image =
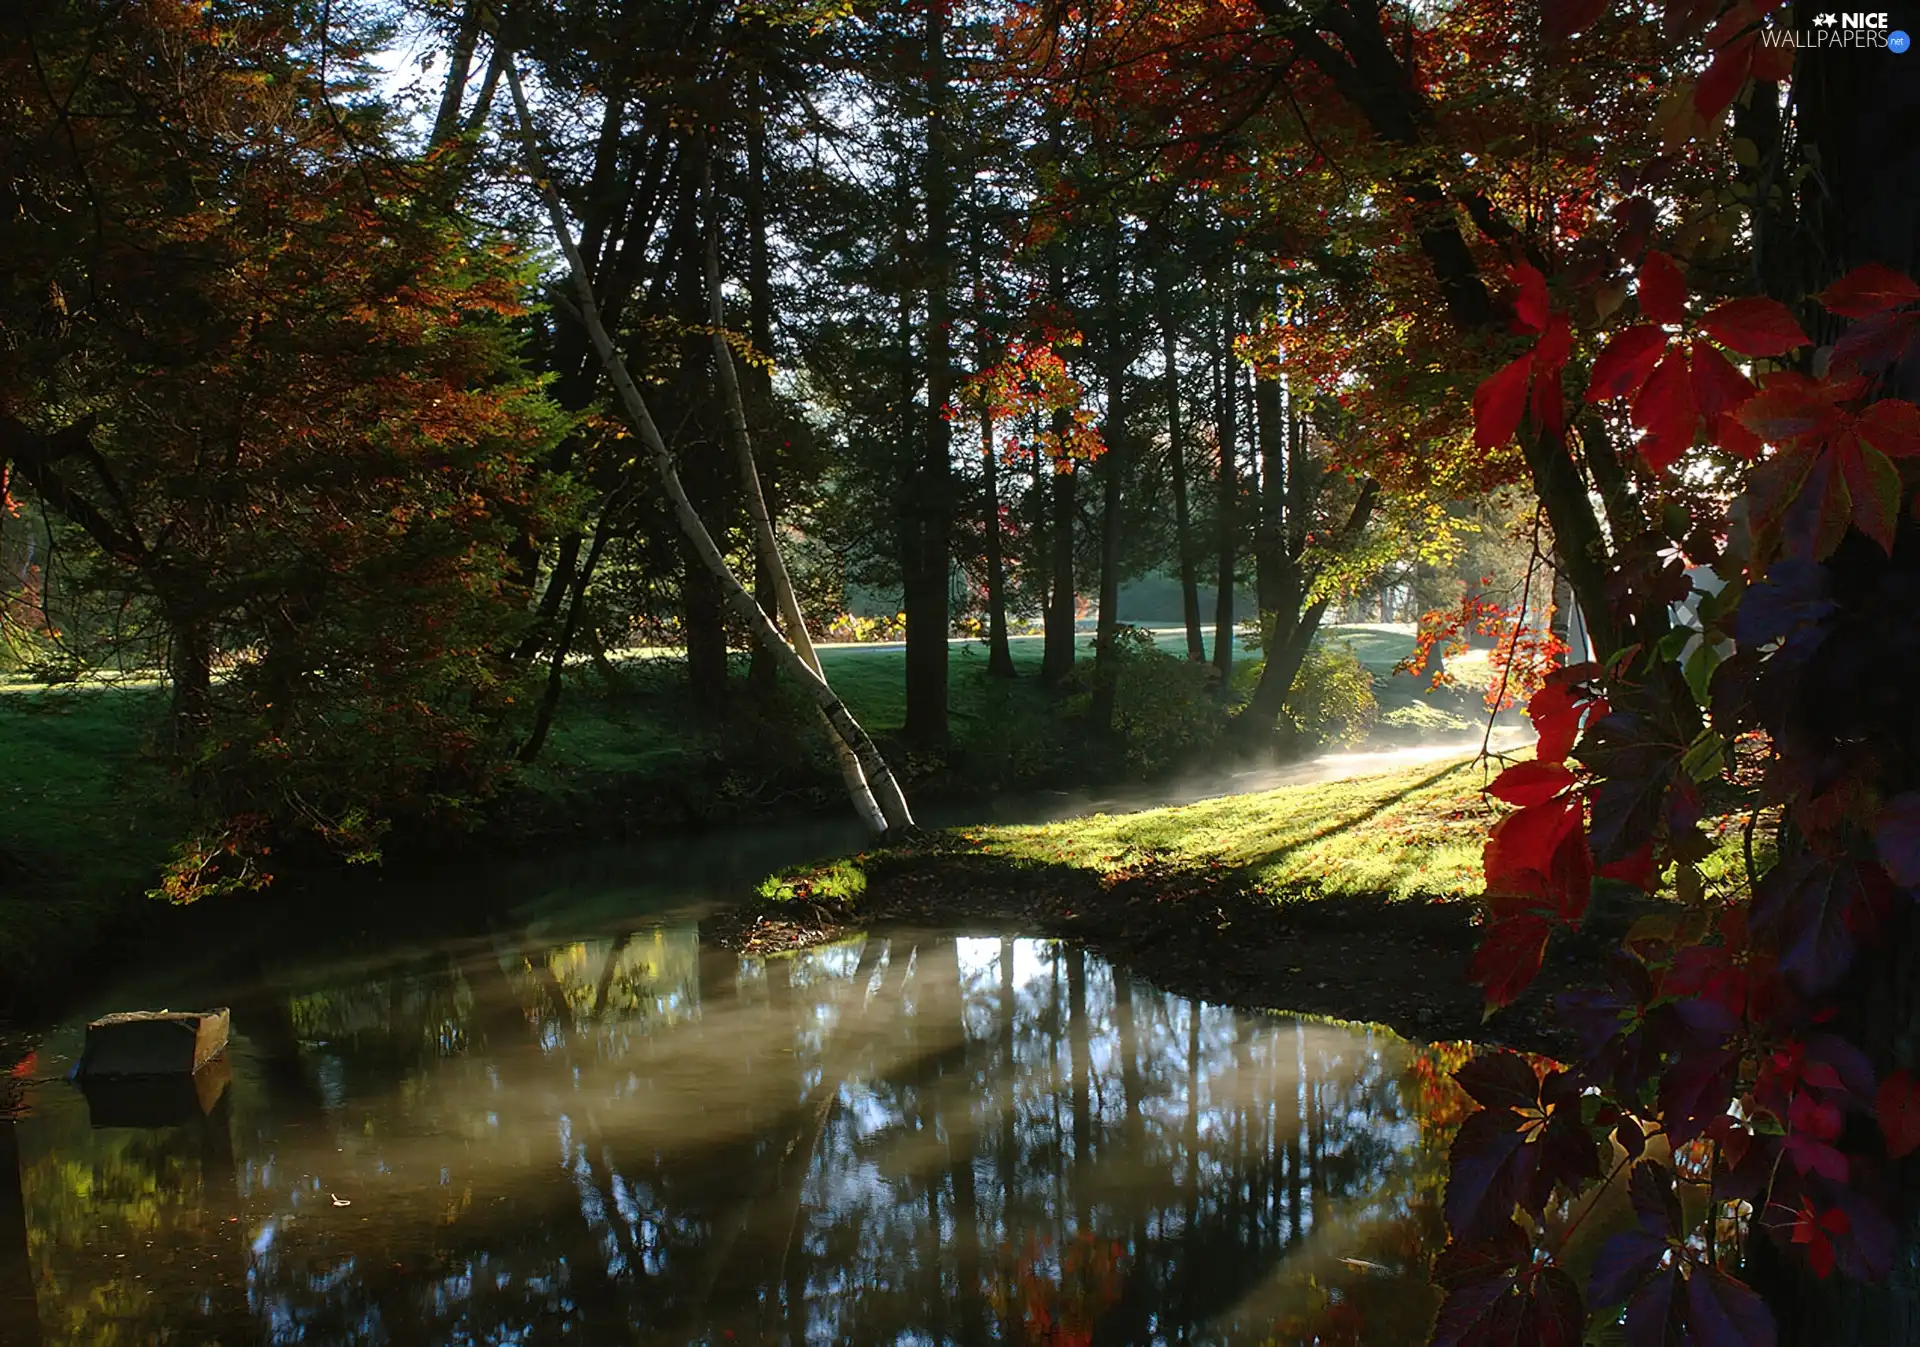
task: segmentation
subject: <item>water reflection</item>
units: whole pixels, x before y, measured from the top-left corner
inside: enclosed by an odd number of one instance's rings
[[[1045,942],[899,934],[762,962],[702,947],[693,926],[666,924],[555,947],[509,950],[478,940],[386,967],[259,984],[235,994],[231,1083],[210,1113],[164,1128],[92,1127],[80,1092],[60,1082],[35,1086],[0,1155],[0,1228],[19,1177],[13,1232],[0,1231],[0,1341],[365,1343],[1402,1342],[1421,1341],[1432,1312],[1424,1261],[1435,1239],[1444,1125],[1414,1053],[1393,1036],[1198,1006],[1135,981],[1077,950]],[[45,1070],[78,1052],[72,1028],[40,1045]]]

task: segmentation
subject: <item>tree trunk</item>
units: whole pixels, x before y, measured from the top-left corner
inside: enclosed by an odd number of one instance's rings
[[[461,111],[468,77],[480,30],[480,7],[476,0],[470,0],[465,7],[450,50],[445,84],[428,145],[436,148],[450,140],[461,128]]]
[[[794,652],[823,684],[826,680],[782,555],[756,466],[741,388],[731,350],[726,340],[716,214],[710,216],[705,251],[705,276],[716,373],[729,441],[742,486],[755,541],[757,574],[764,582],[785,625],[785,635]],[[850,743],[841,738],[822,712],[820,716],[850,799],[861,817],[875,832],[912,824],[905,801],[891,777],[877,798]],[[763,643],[755,645],[768,659],[768,679],[772,677],[774,651]],[[770,606],[757,597],[756,602],[764,613]]]
[[[981,412],[981,431],[985,496],[985,529],[989,654],[987,671],[990,678],[1014,679],[1016,671],[1011,658],[1006,611],[1005,577],[997,453],[994,419],[990,409]]]
[[[1287,428],[1282,386],[1277,371],[1269,375],[1256,372],[1253,396],[1259,476],[1255,539],[1256,597],[1263,629],[1284,603],[1282,591],[1285,565],[1285,512]]]
[[[1180,376],[1174,306],[1170,284],[1162,279],[1162,320],[1167,408],[1168,447],[1174,496],[1178,569],[1189,660],[1197,663],[1206,661],[1190,523],[1188,470],[1185,442],[1182,435]]]
[[[551,227],[569,268],[583,325],[642,443],[652,459],[682,529],[709,574],[757,640],[767,643],[786,670],[824,713],[837,734],[852,747],[876,795],[885,800],[899,789],[886,761],[861,726],[818,673],[802,659],[732,571],[693,506],[652,415],[605,328],[560,201],[542,161],[532,118],[516,68],[510,60],[505,68],[513,98],[529,174],[539,186]],[[910,815],[899,827],[912,827]]]
[[[774,349],[771,251],[768,238],[764,92],[760,76],[753,79],[753,103],[746,120],[746,174],[742,194],[747,236],[747,268],[750,340],[756,352],[770,362]],[[775,424],[775,408],[771,367],[758,362],[750,364],[744,380],[754,416],[747,417],[748,423],[763,430]],[[759,454],[749,453],[749,462],[757,464],[765,511],[771,524],[777,524],[779,513],[780,457],[777,444],[763,435]],[[755,597],[768,612],[778,611],[782,599],[764,554],[756,553]],[[764,692],[773,686],[776,662],[764,647],[756,643],[751,654],[749,684]]]
[[[1308,588],[1296,559],[1289,557],[1292,603],[1275,613],[1274,633],[1266,648],[1266,661],[1252,698],[1242,714],[1258,735],[1271,733],[1331,601],[1323,596],[1300,611],[1298,603]],[[1346,545],[1356,539],[1371,518],[1379,496],[1379,485],[1370,480],[1364,484],[1334,545]],[[1295,472],[1305,471],[1305,463],[1296,465]]]
[[[906,613],[906,735],[915,742],[932,747],[944,746],[948,737],[948,667],[950,626],[950,429],[945,413],[951,390],[951,344],[949,290],[951,271],[950,213],[952,185],[948,177],[946,27],[946,0],[933,0],[926,7],[927,148],[925,162],[926,404],[919,463],[912,477],[910,538],[903,575],[903,606]]]
[[[1237,463],[1238,441],[1238,382],[1232,348],[1232,306],[1222,305],[1220,343],[1215,359],[1216,423],[1219,462],[1216,483],[1216,547],[1217,551],[1214,664],[1220,675],[1223,692],[1231,686],[1237,569],[1236,545],[1239,486]],[[1231,268],[1224,293],[1232,293]]]
[[[1056,468],[1053,478],[1051,536],[1052,552],[1051,590],[1045,616],[1044,647],[1041,677],[1043,684],[1055,687],[1072,673],[1077,648],[1075,566],[1075,536],[1078,472],[1070,463]],[[1056,416],[1056,430],[1065,418],[1065,412]]]
[[[586,591],[609,535],[603,530],[596,532],[585,559],[576,572],[569,588],[566,615],[554,644],[548,676],[533,727],[517,758],[521,763],[531,763],[538,757],[549,735],[563,693],[565,662],[573,644],[586,603]]]
[[[1123,511],[1123,489],[1128,457],[1124,407],[1126,358],[1124,353],[1120,300],[1118,228],[1116,224],[1109,261],[1102,283],[1106,333],[1103,345],[1107,405],[1103,437],[1107,446],[1099,464],[1102,490],[1098,614],[1091,713],[1094,726],[1101,734],[1112,731],[1118,683],[1116,640],[1119,623],[1117,598]]]

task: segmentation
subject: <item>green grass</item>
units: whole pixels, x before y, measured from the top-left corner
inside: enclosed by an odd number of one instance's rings
[[[154,686],[69,685],[48,690],[10,689],[0,695],[0,754],[7,767],[0,781],[0,846],[9,874],[0,885],[0,986],[17,985],[51,957],[75,955],[94,942],[133,897],[149,889],[184,823],[186,802],[147,749],[164,713],[164,695]]]
[[[987,852],[1011,859],[1112,871],[1151,857],[1185,866],[1213,866],[1244,873],[1264,887],[1319,895],[1352,894],[1455,897],[1479,892],[1482,844],[1495,815],[1480,796],[1483,769],[1469,759],[1347,780],[1289,787],[1122,815],[1097,815],[1034,826],[1007,826],[967,831],[964,838]]]

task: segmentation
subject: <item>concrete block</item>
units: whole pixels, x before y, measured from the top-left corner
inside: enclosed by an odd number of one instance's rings
[[[77,1073],[82,1078],[179,1075],[190,1076],[225,1050],[229,1033],[229,1010],[223,1008],[199,1012],[147,1011],[112,1014],[88,1024],[84,1049]]]
[[[190,1075],[94,1076],[80,1079],[79,1086],[88,1103],[90,1123],[93,1128],[156,1128],[198,1124],[207,1118],[218,1104],[231,1080],[231,1067],[224,1053]]]

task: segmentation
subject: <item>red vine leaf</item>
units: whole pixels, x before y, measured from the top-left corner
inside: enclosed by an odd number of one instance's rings
[[[1518,286],[1514,307],[1516,329],[1527,333],[1542,333],[1547,326],[1549,303],[1546,281],[1541,272],[1529,263],[1521,262],[1513,267],[1512,276]]]
[[[1686,1281],[1688,1320],[1697,1347],[1774,1347],[1777,1335],[1775,1323],[1764,1302],[1750,1287],[1707,1264],[1692,1264]]]
[[[1650,250],[1645,258],[1638,276],[1638,296],[1642,315],[1651,322],[1666,325],[1677,325],[1685,322],[1686,285],[1681,271],[1671,257],[1657,250]]]
[[[1530,353],[1517,358],[1482,382],[1476,390],[1474,398],[1475,429],[1474,444],[1481,449],[1497,448],[1509,442],[1517,432],[1527,404],[1528,384],[1533,358]]]
[[[1807,344],[1808,339],[1790,312],[1780,302],[1764,297],[1750,297],[1722,303],[1701,320],[1702,329],[1721,345],[1742,354],[1755,357],[1775,357]]]
[[[1552,43],[1563,42],[1575,34],[1585,31],[1594,25],[1606,8],[1607,0],[1558,0],[1558,2],[1543,7],[1543,27],[1548,41]]]
[[[1489,923],[1469,964],[1469,977],[1482,988],[1488,1011],[1509,1005],[1531,983],[1542,965],[1551,927],[1544,917],[1530,913],[1522,913]]]
[[[1594,360],[1587,396],[1587,402],[1596,403],[1637,393],[1653,371],[1667,345],[1667,335],[1658,325],[1643,323],[1628,328],[1615,335]]]
[[[1867,319],[1920,300],[1920,285],[1909,277],[1880,263],[1870,262],[1854,269],[1819,293],[1816,298],[1829,312],[1848,318]]]
[[[1753,383],[1743,374],[1712,344],[1697,337],[1691,344],[1691,367],[1694,397],[1701,413],[1711,422],[1725,414],[1737,411],[1756,391]]]
[[[1888,1153],[1895,1158],[1903,1157],[1920,1147],[1920,1085],[1909,1072],[1903,1069],[1890,1074],[1880,1085],[1875,1102],[1875,1114],[1886,1142]]]
[[[1513,764],[1504,770],[1488,787],[1487,793],[1504,802],[1521,806],[1539,804],[1559,794],[1574,782],[1574,774],[1561,762],[1535,760]]]
[[[1894,883],[1904,888],[1920,887],[1920,792],[1903,792],[1887,801],[1875,829],[1874,840],[1877,855]]]
[[[1920,406],[1904,400],[1888,398],[1875,402],[1861,414],[1855,427],[1861,439],[1891,459],[1920,456]]]

